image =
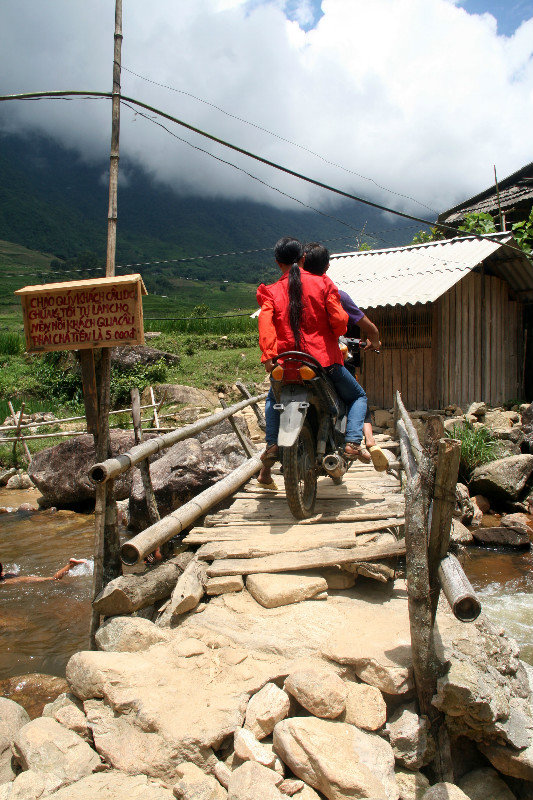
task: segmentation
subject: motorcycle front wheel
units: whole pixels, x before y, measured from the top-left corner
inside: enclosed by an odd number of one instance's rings
[[[315,451],[314,438],[309,424],[305,422],[296,442],[290,447],[283,447],[283,472],[287,501],[292,514],[298,519],[303,519],[312,515],[315,505],[317,490],[317,475],[315,463]]]

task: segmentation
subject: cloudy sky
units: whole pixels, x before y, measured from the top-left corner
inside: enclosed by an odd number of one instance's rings
[[[272,160],[343,189],[428,218],[443,209],[487,187],[493,180],[493,164],[502,178],[532,160],[533,100],[533,4],[527,0],[254,0],[124,0],[122,93],[143,101]],[[54,89],[110,90],[112,72],[114,0],[2,0],[0,12],[0,94]],[[244,198],[298,207],[282,195],[183,143],[125,107],[121,119],[121,153],[141,162],[156,178],[173,186],[181,194]],[[0,130],[43,132],[76,149],[86,160],[101,159],[109,149],[110,105],[107,100],[37,101],[0,104]],[[170,123],[165,123],[175,135],[230,161],[282,191],[324,208],[337,202],[332,196],[214,145]]]

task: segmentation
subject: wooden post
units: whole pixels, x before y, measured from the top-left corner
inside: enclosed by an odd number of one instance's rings
[[[16,466],[17,462],[16,445],[19,440],[22,444],[29,464],[31,464],[32,459],[31,454],[22,434],[21,428],[25,403],[22,403],[17,421],[16,413],[12,405],[11,401],[8,401],[8,407],[13,418],[16,423],[15,436],[15,440],[13,444],[13,460]]]
[[[153,387],[149,386],[151,402],[153,407],[153,426],[158,429],[160,428],[160,424],[158,414],[158,409],[154,394]]]
[[[429,577],[432,613],[432,620],[435,619],[440,591],[440,584],[438,574],[439,566],[442,560],[446,555],[449,547],[452,518],[455,502],[455,489],[457,481],[461,449],[460,441],[441,438],[438,443],[437,463],[433,497],[431,527],[429,533],[428,550]]]
[[[150,474],[148,457],[139,463],[139,468],[144,489],[148,515],[149,520],[151,525],[160,520],[160,516],[158,510]],[[135,437],[135,443],[139,445],[142,441],[141,415],[140,406],[140,398],[138,388],[131,389],[132,410],[132,414]]]
[[[252,408],[256,416],[258,424],[262,431],[266,430],[266,423],[265,418],[263,413],[257,404],[253,404]],[[241,393],[246,399],[250,399],[252,396],[246,386],[241,382],[237,381],[235,385]]]
[[[256,454],[250,445],[246,440],[237,426],[232,415],[228,418],[233,430],[245,452],[246,456],[250,458]],[[220,402],[223,409],[227,409],[227,404],[221,397]]]
[[[118,530],[117,511],[113,488],[113,481],[108,481],[106,485],[97,486],[95,513],[95,541],[93,585],[93,598],[94,600],[109,581],[121,574],[120,545]],[[106,277],[113,277],[115,273],[117,215],[117,189],[118,185],[121,73],[122,23],[122,0],[115,0],[115,21],[113,75],[111,146],[110,159],[109,194],[106,269]],[[109,437],[110,387],[111,353],[110,348],[102,348],[99,369],[99,399],[96,453],[98,461],[104,460],[111,455]],[[95,634],[99,624],[99,613],[93,609],[90,632],[91,646],[95,650]]]
[[[87,428],[87,432],[95,435],[97,434],[98,414],[98,404],[94,353],[93,349],[79,350],[82,374],[82,381]]]

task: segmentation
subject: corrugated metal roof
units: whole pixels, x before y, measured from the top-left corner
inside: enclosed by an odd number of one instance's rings
[[[491,271],[508,282],[514,290],[521,292],[528,290],[528,296],[533,297],[533,265],[525,255],[505,247],[505,243],[514,242],[511,234],[497,234],[495,238],[501,239],[501,243],[475,237],[466,237],[395,248],[332,255],[328,275],[341,289],[347,292],[360,307],[366,308],[434,302],[484,260],[497,254],[499,258],[491,259]]]

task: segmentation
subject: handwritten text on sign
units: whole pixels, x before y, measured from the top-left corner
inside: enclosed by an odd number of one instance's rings
[[[80,286],[81,281],[60,291],[40,291],[22,296],[28,351],[41,350],[82,349],[89,347],[105,347],[142,341],[142,307],[140,303],[140,282],[115,285],[111,284]]]

